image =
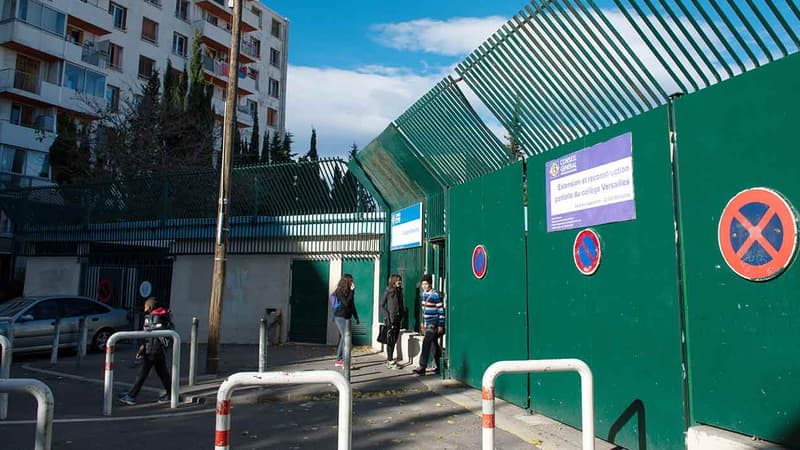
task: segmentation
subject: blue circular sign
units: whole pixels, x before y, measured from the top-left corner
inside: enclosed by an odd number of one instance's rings
[[[472,267],[473,273],[476,278],[481,279],[485,276],[488,266],[488,260],[486,251],[483,245],[477,245],[473,251],[472,256]]]

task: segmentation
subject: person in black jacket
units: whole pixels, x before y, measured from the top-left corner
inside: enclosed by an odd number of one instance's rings
[[[394,359],[394,351],[399,335],[403,313],[403,304],[402,277],[398,274],[392,274],[389,278],[386,290],[385,290],[381,304],[384,315],[384,321],[387,328],[387,359],[386,366],[391,369],[397,369],[397,363]]]
[[[136,355],[136,359],[144,359],[133,386],[130,390],[119,397],[120,402],[130,405],[135,405],[137,396],[151,369],[153,367],[167,392],[159,397],[158,403],[170,402],[171,382],[170,373],[167,367],[165,349],[169,338],[146,338],[145,343],[141,345]],[[157,308],[157,300],[153,297],[149,297],[144,304],[145,316],[143,330],[149,331],[169,329],[173,328],[172,324],[171,313],[168,309],[161,307]]]
[[[351,274],[344,274],[338,283],[337,287],[333,294],[338,298],[339,306],[333,310],[334,319],[340,335],[335,366],[340,367],[344,367],[344,343],[346,323],[354,317],[358,325],[360,322],[354,300],[355,286],[353,278]]]

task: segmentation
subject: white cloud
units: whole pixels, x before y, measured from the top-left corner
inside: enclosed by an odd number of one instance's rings
[[[459,56],[467,54],[477,47],[502,25],[506,22],[505,18],[498,16],[479,18],[453,18],[444,21],[424,18],[405,22],[378,24],[373,26],[372,30],[378,33],[374,39],[382,45],[404,51],[418,51],[449,56]]]
[[[449,72],[443,71],[437,75],[421,76],[402,68],[371,66],[356,70],[299,66],[289,66],[287,90],[287,130],[295,135],[294,153],[304,154],[308,149],[312,127],[317,129],[319,155],[327,157],[345,155],[350,145],[355,141],[360,149],[365,146],[420,97],[429,90]]]

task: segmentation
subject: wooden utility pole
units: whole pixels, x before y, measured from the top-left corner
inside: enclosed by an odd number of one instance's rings
[[[228,212],[229,208],[231,155],[233,148],[234,132],[238,132],[236,128],[236,110],[238,87],[238,68],[241,33],[242,0],[232,0],[233,4],[231,41],[228,74],[228,81],[224,113],[222,154],[220,160],[220,174],[213,274],[209,308],[208,341],[206,368],[207,373],[215,374],[218,369],[221,325],[226,268],[227,248],[229,233],[229,221]]]

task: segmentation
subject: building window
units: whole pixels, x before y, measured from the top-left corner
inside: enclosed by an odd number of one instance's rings
[[[29,24],[65,38],[66,24],[66,15],[51,8],[36,0],[17,0],[19,5],[17,18]],[[14,8],[14,2],[5,1],[7,7]],[[4,14],[3,18],[9,17]]]
[[[251,117],[255,117],[257,113],[258,103],[252,100],[247,100],[246,105],[247,103],[247,109]]]
[[[277,79],[270,78],[269,81],[269,95],[275,98],[279,98],[280,96],[280,83]]]
[[[278,115],[278,111],[277,110],[272,108],[268,108],[267,111],[267,125],[271,127],[276,127],[277,125]]]
[[[113,2],[109,2],[109,12],[112,16],[113,26],[118,29],[125,31],[127,22],[127,9]]]
[[[270,52],[270,64],[276,67],[280,67],[281,66],[280,55],[280,51],[277,50],[271,47]]]
[[[50,132],[54,131],[54,120],[52,115],[48,115],[45,110],[26,104],[13,102],[11,108],[10,123],[21,126],[38,130]]]
[[[277,37],[275,38],[281,39],[281,36],[282,26],[281,22],[273,18],[272,20],[271,31],[272,36]]]
[[[111,68],[118,71],[122,71],[123,51],[123,47],[112,43],[109,43],[109,64]]]
[[[175,15],[178,18],[184,21],[189,21],[189,0],[176,0]]]
[[[138,73],[139,77],[147,79],[154,73],[156,67],[154,60],[141,55],[139,59]]]
[[[263,24],[262,11],[254,6],[252,8],[251,6],[251,11],[258,19],[258,27],[259,29],[263,29]]]
[[[157,45],[158,39],[158,30],[159,24],[152,20],[147,18],[143,18],[142,25],[141,35],[141,39]]]
[[[183,57],[187,57],[188,45],[188,38],[176,32],[173,35],[172,52],[177,55]]]
[[[23,174],[25,163],[24,165],[25,154],[24,150],[8,146],[3,146],[2,150],[2,154],[0,157],[0,171],[10,173],[19,174]]]
[[[119,110],[120,90],[117,86],[107,85],[106,90],[106,97],[107,105],[111,111],[117,112]]]
[[[250,42],[253,53],[252,57],[253,56],[260,59],[261,55],[261,42],[257,39],[251,37]]]
[[[150,4],[159,8],[161,8],[161,0],[145,0],[145,2]]]
[[[64,86],[77,92],[97,97],[103,97],[105,93],[105,85],[106,77],[102,74],[87,70],[82,67],[69,63],[65,63],[64,76]]]

